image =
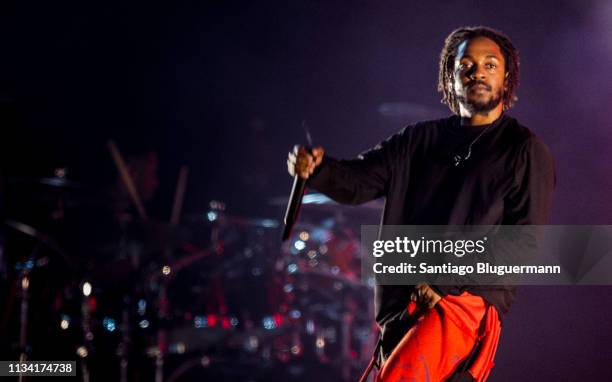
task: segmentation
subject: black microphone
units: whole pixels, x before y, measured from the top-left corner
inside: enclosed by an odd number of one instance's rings
[[[295,176],[284,219],[285,226],[282,235],[282,241],[287,240],[290,236],[294,225],[297,219],[302,202],[302,200],[306,184],[306,179],[302,178],[297,174]]]
[[[285,226],[282,235],[282,241],[286,241],[291,234],[294,225],[297,219],[301,205],[306,183],[306,179],[302,178],[296,173],[286,211],[284,219]],[[312,138],[307,124],[305,120],[302,121],[302,126],[305,132],[308,144],[305,148],[306,151],[311,154],[312,146]]]

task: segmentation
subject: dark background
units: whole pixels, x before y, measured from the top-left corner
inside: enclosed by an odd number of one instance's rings
[[[484,24],[500,29],[510,36],[521,53],[521,82],[518,105],[509,112],[548,143],[557,161],[557,185],[551,224],[610,224],[612,213],[611,127],[607,113],[612,102],[612,3],[605,1],[393,1],[299,1],[283,2],[194,1],[161,3],[116,1],[3,2],[1,13],[0,107],[2,171],[5,176],[52,176],[54,167],[67,166],[70,179],[104,186],[116,173],[104,142],[112,137],[126,153],[152,149],[159,150],[161,188],[149,207],[151,214],[167,220],[179,167],[185,163],[191,170],[185,212],[203,212],[211,199],[223,200],[234,215],[280,218],[279,211],[268,206],[268,199],[288,194],[291,181],[286,174],[286,154],[293,144],[305,141],[301,121],[309,123],[315,142],[337,157],[349,157],[371,146],[412,121],[449,115],[436,90],[439,51],[447,34],[458,26]],[[511,313],[507,317],[491,381],[611,380],[612,289],[605,287],[523,288]]]

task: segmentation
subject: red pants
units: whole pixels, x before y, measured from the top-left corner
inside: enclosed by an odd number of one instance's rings
[[[403,338],[382,366],[376,382],[394,382],[398,381],[417,382],[437,382],[446,380],[469,355],[477,340],[481,341],[480,349],[468,369],[477,382],[485,381],[492,367],[501,329],[496,310],[491,306],[487,306],[481,297],[464,292],[461,296],[448,295],[441,299],[435,307],[424,312],[417,322]],[[415,310],[415,304],[411,303],[408,308],[410,314],[419,314]],[[483,316],[486,320],[481,328]]]

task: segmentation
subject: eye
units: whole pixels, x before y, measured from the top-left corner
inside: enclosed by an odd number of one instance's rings
[[[497,65],[493,63],[487,63],[486,66],[487,69],[496,69],[497,67]]]
[[[466,63],[464,62],[459,64],[457,69],[463,71],[469,69],[471,67],[471,63]]]

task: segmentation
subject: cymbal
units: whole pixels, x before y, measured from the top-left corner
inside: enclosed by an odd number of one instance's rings
[[[331,207],[332,209],[337,208],[356,209],[354,210],[362,209],[366,209],[378,211],[382,211],[385,202],[381,199],[377,199],[357,206],[353,206],[341,204],[335,201],[324,194],[320,193],[308,193],[303,196],[302,204],[324,209]],[[268,200],[268,204],[275,206],[286,206],[288,202],[288,197],[273,197]]]
[[[14,204],[22,207],[32,202],[48,206],[52,208],[56,206],[58,200],[62,199],[64,207],[69,208],[88,206],[105,206],[110,207],[111,203],[111,198],[105,191],[90,185],[67,179],[63,177],[56,176],[54,177],[10,177],[5,179],[5,198],[9,200]]]
[[[22,222],[10,219],[4,221],[5,225],[21,233],[34,239],[43,244],[49,248],[55,253],[59,255],[65,262],[68,265],[74,269],[76,268],[74,263],[66,253],[63,248],[59,245],[53,237],[40,231],[32,226]]]
[[[279,227],[280,223],[279,220],[267,218],[250,218],[234,215],[229,215],[222,212],[212,211],[208,211],[203,213],[194,213],[186,215],[186,220],[195,223],[209,223],[220,222],[232,224],[241,227],[246,227],[261,228],[274,229]]]
[[[40,177],[42,178],[34,177],[13,177],[6,180],[7,185],[30,185],[34,186],[38,185],[49,186],[53,188],[60,189],[80,189],[85,188],[83,184],[73,181],[67,179],[63,177]]]

